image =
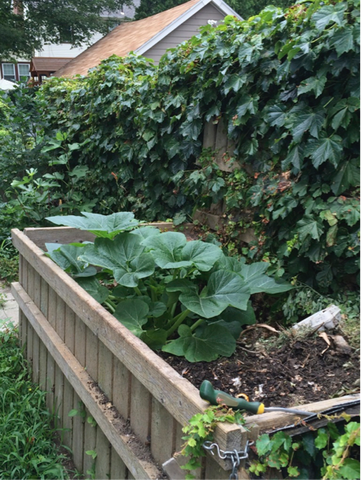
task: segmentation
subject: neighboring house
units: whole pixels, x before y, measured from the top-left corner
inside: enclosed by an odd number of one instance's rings
[[[78,74],[86,75],[89,69],[95,67],[103,60],[114,54],[123,57],[132,52],[153,59],[157,64],[167,49],[175,47],[184,41],[199,33],[199,28],[211,22],[221,22],[225,16],[230,15],[241,18],[237,13],[222,0],[191,0],[185,3],[155,15],[133,22],[125,22],[116,27],[107,35],[58,70],[54,75],[58,77],[70,77]]]
[[[102,38],[102,34],[95,34],[88,43],[78,47],[72,47],[70,42],[55,44],[45,44],[41,50],[35,50],[33,59],[19,59],[15,62],[11,61],[4,61],[0,60],[0,79],[7,80],[13,82],[27,82],[32,78],[32,84],[36,85],[41,83],[43,78],[51,75],[62,66],[73,58],[77,56],[93,44]],[[119,24],[118,19],[133,19],[136,7],[140,5],[140,0],[133,0],[134,6],[123,6],[123,10],[116,12],[104,13],[104,17],[110,22],[114,21],[114,25],[110,25],[110,29]]]

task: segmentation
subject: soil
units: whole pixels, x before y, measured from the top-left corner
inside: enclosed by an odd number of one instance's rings
[[[281,345],[271,347],[275,334],[260,327],[246,330],[238,342],[236,351],[230,358],[221,358],[212,362],[191,363],[182,358],[163,353],[159,355],[180,374],[198,388],[204,379],[210,381],[215,388],[235,396],[240,393],[246,394],[251,401],[261,401],[265,406],[290,407],[320,401],[353,393],[360,392],[360,363],[359,354],[351,349],[346,354],[334,341],[330,333],[301,339],[285,337]]]

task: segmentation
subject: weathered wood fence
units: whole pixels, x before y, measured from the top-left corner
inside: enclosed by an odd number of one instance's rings
[[[133,335],[50,259],[43,252],[44,242],[68,243],[72,241],[84,241],[93,238],[91,234],[70,228],[52,228],[48,229],[27,229],[23,232],[12,230],[13,243],[20,253],[20,282],[13,284],[12,291],[20,307],[20,329],[21,343],[26,346],[26,356],[32,367],[33,380],[46,390],[48,408],[57,412],[64,431],[64,443],[71,448],[76,468],[83,473],[95,469],[95,479],[148,479],[164,478],[161,465],[180,450],[182,442],[182,428],[195,413],[203,411],[207,404],[200,399],[198,390],[161,359],[140,340]],[[243,428],[231,425],[219,425],[215,437],[223,450],[238,448],[246,441]],[[217,458],[218,464],[209,454],[201,469],[196,472],[197,478],[217,479],[228,478],[230,465]],[[76,416],[68,416],[73,409],[79,411]],[[95,462],[89,452],[96,452]]]

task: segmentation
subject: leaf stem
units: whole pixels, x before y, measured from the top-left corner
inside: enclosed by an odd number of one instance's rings
[[[200,325],[206,320],[204,319],[199,319],[198,321],[193,324],[190,328],[192,332]]]
[[[171,328],[167,330],[167,339],[174,331],[178,330],[177,329],[187,317],[190,312],[190,310],[186,309],[186,310],[177,315],[173,320],[174,320],[174,322]]]

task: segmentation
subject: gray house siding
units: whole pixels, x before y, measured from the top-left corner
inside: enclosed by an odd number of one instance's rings
[[[193,36],[199,34],[199,30],[200,26],[207,25],[209,19],[210,20],[223,21],[224,15],[212,5],[207,5],[193,16],[148,50],[143,53],[144,57],[152,58],[157,65],[161,57],[164,53],[166,49],[175,47],[184,41],[189,39]]]

